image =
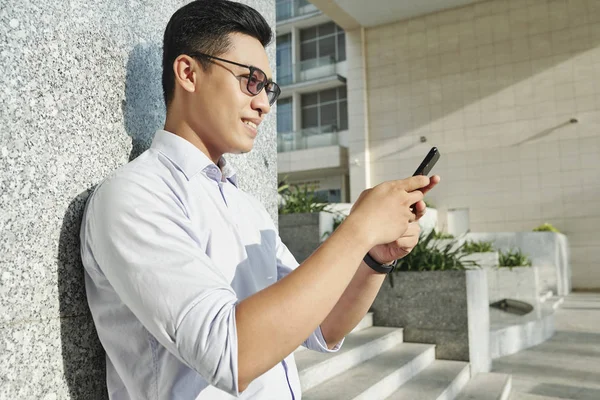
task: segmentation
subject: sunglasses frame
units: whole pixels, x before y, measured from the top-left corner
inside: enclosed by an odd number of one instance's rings
[[[189,53],[188,56],[196,58],[203,57],[231,64],[249,69],[249,74],[247,78],[246,89],[249,94],[256,97],[263,89],[266,91],[270,106],[272,106],[277,100],[281,93],[281,90],[278,84],[267,78],[266,73],[257,67],[236,62],[200,52]],[[251,82],[250,77],[252,77],[255,71],[262,73],[265,79],[257,85],[263,84],[257,92],[250,89],[250,84]],[[270,94],[272,94],[273,98],[270,98]],[[241,78],[241,76],[236,76],[237,78]]]

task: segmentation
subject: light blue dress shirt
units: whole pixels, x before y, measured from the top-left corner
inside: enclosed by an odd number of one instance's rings
[[[107,384],[110,398],[115,400],[210,399],[301,399],[300,384],[293,354],[253,381],[241,395],[238,389],[237,339],[235,309],[238,302],[282,278],[299,265],[281,241],[273,221],[260,202],[237,188],[235,173],[222,158],[219,167],[198,149],[183,138],[162,130],[157,132],[150,149],[128,164],[120,168],[98,186],[88,200],[81,228],[81,250],[85,273],[87,297],[98,335],[106,351]],[[321,352],[330,352],[318,327],[303,345]]]

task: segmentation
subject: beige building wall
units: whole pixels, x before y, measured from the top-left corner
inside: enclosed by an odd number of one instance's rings
[[[366,30],[362,39],[361,28],[347,32],[349,63],[348,81],[351,137],[349,146],[352,200],[368,185],[411,175],[431,146],[437,146],[443,155],[434,171],[442,176],[442,183],[428,197],[439,208],[442,225],[447,209],[468,208],[471,231],[527,231],[544,222],[551,223],[568,236],[572,249],[573,283],[575,288],[600,288],[600,0],[495,0]],[[352,161],[368,164],[361,175]],[[361,68],[362,51],[367,57]],[[575,117],[579,123],[569,123]]]

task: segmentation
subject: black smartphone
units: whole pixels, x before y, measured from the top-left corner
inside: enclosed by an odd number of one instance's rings
[[[440,154],[436,146],[431,148],[431,149],[417,169],[412,176],[423,175],[427,176],[440,157]]]

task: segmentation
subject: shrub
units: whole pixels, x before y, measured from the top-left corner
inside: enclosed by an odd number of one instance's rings
[[[464,252],[464,244],[458,245],[456,240],[441,247],[439,241],[435,237],[435,231],[433,230],[425,235],[422,234],[417,245],[408,255],[399,260],[393,272],[402,271],[431,271],[454,270],[464,270],[468,267],[478,267],[479,265],[474,260],[462,260],[468,254]],[[391,284],[393,287],[393,273],[389,274]]]
[[[545,223],[533,229],[534,232],[553,232],[560,233],[560,231],[552,225],[549,223]]]
[[[491,252],[495,251],[493,246],[493,242],[489,241],[478,241],[480,242],[472,241],[466,241],[462,249],[468,254],[484,252]]]
[[[442,232],[438,232],[434,230],[433,229],[434,235],[433,239],[454,239],[455,237],[455,236],[449,233]]]
[[[523,266],[531,266],[532,264],[531,260],[519,249],[515,249],[511,250],[507,250],[506,252],[500,251],[499,254],[499,267],[507,267],[509,268]]]
[[[298,185],[283,183],[278,187],[278,193],[281,197],[278,209],[278,214],[311,213],[325,211],[327,211],[329,204],[315,195],[314,188],[306,185],[299,187]]]

